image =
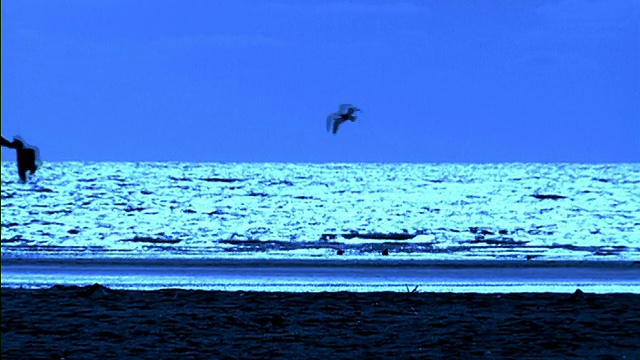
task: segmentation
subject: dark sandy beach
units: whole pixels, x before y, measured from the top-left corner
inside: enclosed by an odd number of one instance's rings
[[[624,294],[576,294],[530,293],[496,294],[398,293],[289,293],[168,290],[148,291],[111,290],[101,286],[85,287],[55,287],[50,289],[32,290],[2,288],[2,359],[44,359],[151,358],[155,359],[218,358],[416,358],[512,358],[639,359],[640,354],[640,295]]]

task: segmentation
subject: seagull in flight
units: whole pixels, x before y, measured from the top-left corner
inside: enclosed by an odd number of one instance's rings
[[[346,121],[350,121],[354,122],[357,118],[354,113],[362,110],[350,104],[343,104],[339,106],[339,111],[331,114],[327,118],[327,131],[332,131],[333,134],[336,134],[339,126]]]

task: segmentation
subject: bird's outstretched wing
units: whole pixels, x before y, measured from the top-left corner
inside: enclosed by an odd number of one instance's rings
[[[335,121],[337,116],[336,113],[332,113],[327,117],[327,121],[326,125],[327,131],[331,131],[332,127],[332,125]]]
[[[333,134],[336,134],[338,130],[338,128],[343,121],[344,123],[344,120],[340,119],[336,119],[333,124]]]
[[[349,108],[353,108],[353,105],[351,104],[341,104],[339,107],[339,112],[341,113],[345,113]]]

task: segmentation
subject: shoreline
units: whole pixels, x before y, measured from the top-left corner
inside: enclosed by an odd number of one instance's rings
[[[605,268],[628,269],[635,268],[640,269],[640,260],[534,260],[447,260],[417,259],[399,260],[390,258],[382,259],[318,259],[314,258],[306,259],[289,259],[277,258],[273,259],[239,258],[224,257],[220,258],[170,257],[164,258],[120,257],[25,257],[3,256],[0,260],[1,266],[24,265],[85,265],[120,266],[124,265],[139,266],[158,266],[207,267],[223,266],[268,267],[406,267],[443,268]]]
[[[596,293],[640,293],[640,265],[636,262],[548,262],[526,261],[517,262],[469,261],[348,261],[244,260],[180,259],[12,259],[8,261],[2,260],[2,288],[47,288],[57,284],[83,286],[98,283],[113,289],[150,290],[173,288],[196,290],[295,292],[382,292],[386,291],[403,292],[409,287],[416,287],[425,292],[451,292],[500,293],[553,292],[570,293],[579,288],[585,291]]]

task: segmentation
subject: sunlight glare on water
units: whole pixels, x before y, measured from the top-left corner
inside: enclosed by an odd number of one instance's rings
[[[636,164],[589,165],[573,164],[385,164],[187,163],[92,163],[70,162],[45,163],[29,184],[18,184],[14,162],[2,162],[2,257],[122,257],[145,258],[183,257],[212,258],[337,258],[339,249],[344,259],[379,258],[386,248],[393,259],[524,259],[617,260],[640,258],[640,166]]]

